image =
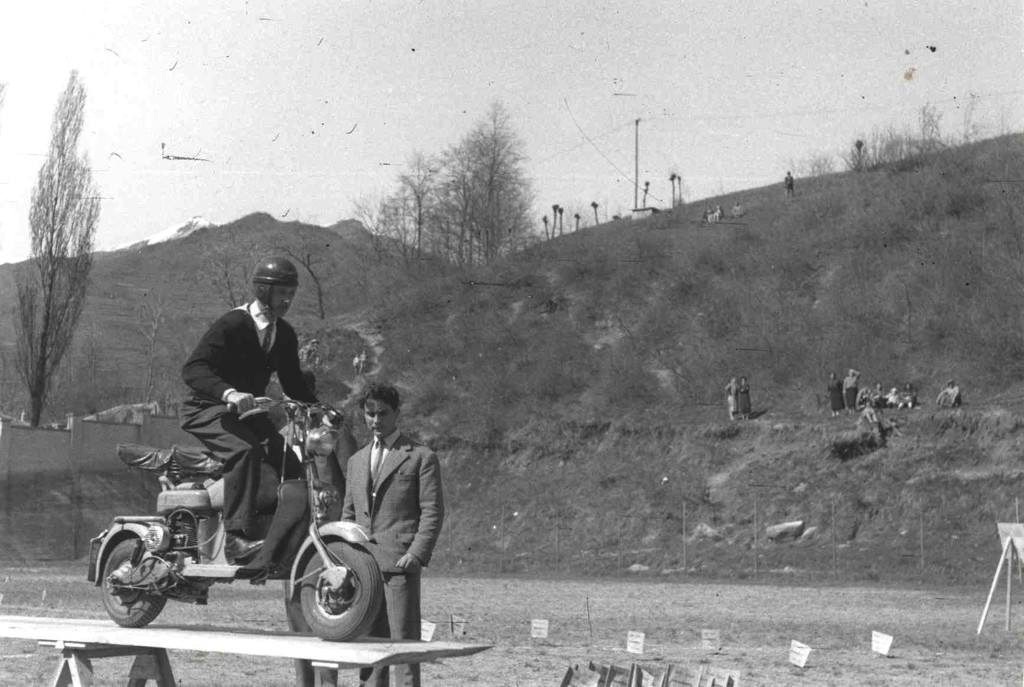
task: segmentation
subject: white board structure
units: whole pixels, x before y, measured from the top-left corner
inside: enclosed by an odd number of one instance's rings
[[[549,623],[548,619],[531,619],[531,638],[538,639],[545,639],[548,637]]]
[[[1024,559],[1024,523],[997,523],[997,529],[1000,539],[1002,550],[976,633],[980,635],[989,611],[993,596],[1005,561],[1006,573],[1006,590],[1005,627],[1006,631],[1010,631],[1011,617],[1012,566],[1015,555],[1019,563]]]
[[[630,653],[643,654],[644,650],[645,633],[637,631],[628,631],[627,634],[626,651]]]
[[[489,645],[474,645],[445,642],[423,642],[412,640],[395,640],[381,641],[368,638],[350,642],[327,642],[314,636],[257,630],[247,631],[220,629],[211,627],[151,626],[144,628],[121,628],[109,620],[33,617],[0,615],[0,637],[94,645],[99,644],[202,652],[268,656],[336,664],[338,668],[352,668],[423,662],[437,659],[469,655],[488,649]]]
[[[421,630],[420,637],[421,641],[427,642],[431,641],[436,630],[436,623],[425,620],[421,620]]]
[[[871,645],[872,651],[882,655],[888,657],[890,652],[893,640],[893,636],[877,631],[872,631],[871,636]]]
[[[812,648],[805,644],[792,639],[790,647],[788,659],[790,663],[801,668],[805,668]]]

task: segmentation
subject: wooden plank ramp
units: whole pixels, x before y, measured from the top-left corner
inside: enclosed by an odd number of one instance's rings
[[[244,631],[206,626],[169,626],[155,625],[144,628],[122,628],[108,620],[95,619],[51,618],[0,615],[0,637],[96,644],[122,645],[215,653],[247,654],[334,663],[343,668],[425,662],[438,659],[470,655],[486,650],[491,646],[448,642],[384,641],[368,638],[350,642],[327,642],[314,636],[261,630]]]

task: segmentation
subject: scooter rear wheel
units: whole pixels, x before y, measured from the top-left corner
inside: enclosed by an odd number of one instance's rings
[[[109,582],[110,575],[125,563],[130,561],[135,551],[138,540],[134,537],[118,543],[109,554],[102,573],[103,604],[110,618],[120,626],[136,628],[146,626],[158,616],[165,606],[167,598],[160,595],[149,594],[138,590],[118,591]]]
[[[366,635],[370,630],[380,610],[383,598],[383,580],[378,566],[370,553],[338,539],[325,541],[328,552],[348,571],[343,582],[333,579],[318,553],[313,553],[302,567],[299,597],[302,616],[315,635],[329,641],[346,641]]]

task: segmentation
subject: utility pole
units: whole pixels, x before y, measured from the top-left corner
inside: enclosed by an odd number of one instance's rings
[[[635,121],[635,168],[634,191],[634,209],[638,208],[639,170],[639,155],[638,151],[639,145],[639,126],[640,120],[638,117]]]

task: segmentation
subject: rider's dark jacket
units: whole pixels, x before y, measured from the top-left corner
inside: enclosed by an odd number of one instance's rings
[[[276,321],[276,336],[271,350],[266,353],[262,349],[255,323],[246,309],[233,309],[215,321],[201,339],[182,369],[182,377],[193,393],[192,403],[202,405],[221,404],[223,395],[229,388],[259,396],[264,394],[272,373],[276,371],[284,392],[293,399],[310,402],[317,400],[306,384],[299,367],[297,335],[290,324],[280,317]]]

